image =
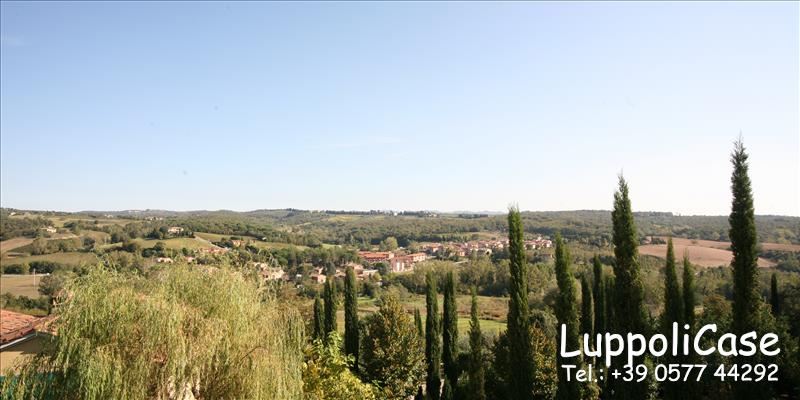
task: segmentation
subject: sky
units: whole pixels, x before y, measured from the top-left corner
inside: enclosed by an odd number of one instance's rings
[[[141,209],[197,210],[286,208],[367,210],[503,210],[512,203],[524,210],[610,209],[619,173],[628,180],[634,210],[722,216],[730,211],[730,152],[740,133],[749,152],[756,214],[800,215],[800,10],[797,2],[665,3],[642,2],[370,3],[8,2],[0,2],[0,205],[12,208],[67,211]]]

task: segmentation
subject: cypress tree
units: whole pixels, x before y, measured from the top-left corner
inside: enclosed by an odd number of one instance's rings
[[[695,297],[694,274],[688,255],[685,254],[683,260],[683,280],[682,284],[683,288],[683,299],[684,323],[689,325],[691,329],[694,329],[695,319]]]
[[[617,330],[621,332],[646,334],[646,315],[643,303],[643,285],[640,275],[640,267],[638,261],[638,238],[632,212],[628,186],[624,178],[620,175],[618,191],[614,195],[614,206],[612,214],[614,253],[616,261],[614,269],[616,283],[614,304]]]
[[[593,262],[593,278],[594,322],[594,330],[601,333],[606,331],[605,320],[605,291],[603,285],[603,267],[597,254],[594,255]]]
[[[326,281],[324,288],[324,311],[325,316],[324,323],[324,332],[325,336],[337,330],[337,311],[335,287],[332,277],[329,277]]]
[[[733,333],[741,335],[751,331],[761,332],[759,323],[761,304],[757,281],[757,239],[751,183],[748,173],[748,156],[740,138],[735,144],[731,157],[733,168],[731,180],[732,200],[731,213],[729,217],[730,230],[729,234],[733,256],[731,263],[733,270],[733,302],[732,306],[733,326]],[[764,384],[747,382],[733,384],[735,398],[744,400],[770,398],[769,387]],[[743,362],[751,362],[750,359],[739,358]]]
[[[313,310],[313,339],[320,339],[324,338],[324,331],[325,327],[324,322],[324,313],[322,301],[320,298],[319,293],[316,293],[315,300]]]
[[[423,338],[425,334],[424,331],[423,327],[420,313],[419,308],[415,308],[414,319],[418,334],[420,338]]]
[[[759,305],[759,297],[757,289],[757,242],[751,181],[748,175],[748,156],[741,140],[736,142],[731,158],[733,169],[731,180],[731,187],[733,196],[732,209],[729,219],[730,229],[729,234],[733,256],[732,263],[734,279],[733,286],[733,325],[735,333],[742,334],[758,328],[756,321]]]
[[[660,320],[660,329],[664,335],[670,335],[672,331],[672,323],[678,322],[679,333],[682,328],[684,315],[683,308],[683,300],[680,290],[677,274],[673,243],[671,236],[668,240],[667,249],[665,271],[664,296],[664,309],[662,312]],[[664,399],[679,399],[685,397],[685,388],[689,385],[683,382],[671,382],[665,379],[662,384]],[[666,353],[665,357],[666,363],[679,363],[682,359]]]
[[[773,273],[771,277],[770,295],[770,299],[771,309],[774,316],[780,315],[780,301],[778,289],[778,281],[776,273]]]
[[[509,365],[513,366],[508,377],[509,398],[513,400],[527,400],[531,398],[534,386],[533,378],[535,373],[532,355],[531,333],[529,327],[529,319],[527,281],[527,265],[523,237],[523,229],[519,210],[515,207],[511,207],[508,214],[509,232],[509,255],[510,259],[509,302],[507,321],[507,335],[509,343],[509,348],[514,350],[509,353]]]
[[[354,360],[353,366],[353,370],[357,371],[358,367],[359,353],[359,323],[357,297],[356,278],[354,270],[352,266],[346,268],[344,308],[345,306],[345,336],[344,345],[346,354],[353,356]]]
[[[613,300],[615,297],[616,280],[614,276],[605,275],[604,280],[604,288],[605,310],[605,331],[610,333],[612,332],[616,332],[615,325],[616,327],[615,308]]]
[[[583,334],[588,333],[590,337],[594,337],[594,305],[592,287],[589,283],[585,275],[582,275],[580,280],[581,284],[581,292],[582,296],[581,305],[580,328],[580,333]]]
[[[614,194],[614,205],[612,213],[613,238],[615,261],[614,269],[615,277],[613,327],[616,332],[625,335],[629,333],[648,334],[648,317],[644,305],[644,292],[638,259],[638,237],[633,215],[628,186],[624,178],[620,175],[617,193]],[[614,391],[615,397],[629,399],[644,399],[649,397],[648,381],[636,382],[615,381],[610,382]],[[639,364],[644,361],[642,356],[634,358],[634,363]]]
[[[477,290],[474,286],[472,289],[472,296],[470,320],[470,329],[469,338],[470,348],[468,393],[471,400],[486,400],[485,387],[485,375],[483,367],[483,339],[478,316]]]
[[[457,347],[458,333],[457,324],[458,320],[455,293],[455,281],[453,271],[448,271],[444,288],[443,323],[443,346],[442,357],[444,374],[449,381],[451,388],[457,387],[458,372],[457,357]]]
[[[438,400],[440,396],[441,376],[440,368],[441,352],[439,337],[440,326],[438,312],[437,284],[434,275],[429,271],[426,275],[427,288],[426,297],[426,342],[425,353],[427,365],[427,373],[426,384],[427,398],[433,400]]]
[[[571,350],[580,348],[578,317],[574,284],[574,278],[570,270],[570,256],[560,234],[557,232],[555,248],[555,269],[559,292],[556,302],[556,315],[558,322],[558,336],[557,343],[566,342],[566,347]],[[557,356],[558,366],[558,386],[556,398],[566,400],[581,398],[581,383],[574,380],[567,381],[566,371],[562,366],[564,362],[559,351]],[[583,368],[579,359],[575,362],[567,360],[568,364],[575,364],[578,369]],[[560,337],[562,330],[561,325],[566,325],[565,338]]]
[[[671,236],[668,240],[667,248],[665,272],[664,297],[664,309],[661,316],[661,329],[663,334],[670,334],[672,327],[672,323],[677,322],[681,328],[683,324],[683,299],[681,295],[677,274],[673,243]]]

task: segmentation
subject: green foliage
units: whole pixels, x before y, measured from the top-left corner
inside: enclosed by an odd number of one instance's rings
[[[523,239],[523,228],[518,208],[511,207],[508,215],[510,272],[509,291],[509,305],[507,323],[508,346],[514,349],[509,355],[509,363],[514,366],[509,372],[508,398],[515,400],[529,399],[534,390],[534,383],[533,378],[535,374],[531,348],[532,342],[529,324],[527,270],[527,264]]]
[[[427,282],[426,305],[426,329],[425,346],[426,374],[426,388],[427,399],[438,400],[440,395],[439,390],[441,383],[441,375],[440,364],[441,360],[440,327],[438,309],[437,284],[435,276],[430,272],[426,277]]]
[[[97,270],[68,284],[70,294],[56,310],[55,329],[59,338],[21,369],[12,397],[22,399],[38,398],[99,399],[181,398],[190,393],[196,398],[295,399],[302,395],[302,349],[304,340],[301,320],[297,312],[265,296],[255,283],[225,269],[203,270],[177,265],[164,270],[155,271],[149,279],[134,275]]]
[[[334,279],[331,275],[326,281],[324,287],[324,331],[325,335],[337,331],[337,300],[336,287],[334,281]]]
[[[594,330],[599,333],[603,333],[607,331],[605,314],[606,302],[605,289],[603,285],[603,267],[597,254],[595,254],[593,258],[593,283]]]
[[[325,336],[325,315],[322,301],[320,298],[319,293],[316,294],[313,309],[313,339],[323,339]]]
[[[590,337],[594,337],[594,305],[592,287],[585,274],[581,276],[581,304],[580,327],[580,333],[588,333]]]
[[[757,328],[755,318],[760,299],[757,287],[757,243],[751,182],[748,173],[748,156],[741,141],[737,141],[731,156],[733,171],[731,179],[731,188],[733,196],[731,213],[729,217],[731,245],[733,256],[732,264],[734,277],[733,310],[733,325],[735,332],[741,334]]]
[[[357,285],[355,273],[353,267],[346,268],[344,305],[345,311],[345,353],[350,356],[355,360],[353,364],[354,371],[358,371],[359,349],[359,321],[358,312]]]
[[[614,208],[612,212],[613,238],[615,261],[614,270],[616,283],[614,305],[617,318],[615,327],[618,332],[646,334],[646,316],[643,301],[644,296],[637,250],[638,240],[629,197],[629,188],[624,178],[620,175],[618,191],[614,195]]]
[[[358,399],[371,400],[376,398],[374,387],[361,381],[350,369],[354,366],[354,359],[344,354],[340,351],[342,339],[337,332],[332,332],[327,340],[316,339],[306,351],[306,361],[303,371],[303,384],[304,398],[308,400],[353,400]]]
[[[763,329],[759,324],[759,311],[762,302],[758,288],[757,241],[752,190],[751,183],[748,173],[748,156],[741,140],[737,140],[730,158],[734,169],[731,178],[731,189],[733,197],[729,220],[730,228],[729,233],[733,258],[731,262],[733,269],[733,303],[732,310],[733,322],[733,332],[740,335],[753,330],[759,332]],[[740,383],[734,385],[734,394],[737,399],[747,400],[765,398],[771,395],[759,384],[746,384]]]
[[[414,315],[414,319],[415,325],[417,329],[417,332],[420,337],[424,337],[425,334],[420,313],[419,308],[415,308]]]
[[[664,296],[664,309],[661,315],[661,331],[665,334],[671,334],[672,330],[672,325],[675,321],[681,327],[684,321],[684,317],[683,304],[684,300],[681,294],[681,289],[678,281],[672,237],[668,239],[665,271]]]
[[[468,398],[471,400],[486,400],[485,387],[484,356],[483,353],[483,338],[478,317],[477,289],[473,286],[472,290],[469,339],[470,349],[470,353],[468,373]]]
[[[380,391],[378,397],[382,399],[405,399],[415,394],[422,380],[424,368],[424,361],[421,338],[418,336],[412,320],[405,312],[395,297],[391,295],[382,296],[382,303],[378,311],[365,318],[365,334],[362,344],[362,353],[364,364],[363,373],[365,378],[378,386]]]
[[[557,350],[555,342],[555,337],[551,337],[545,334],[545,330],[555,330],[554,326],[548,328],[536,323],[528,324],[530,344],[525,347],[530,352],[526,355],[531,361],[534,373],[530,378],[531,382],[530,391],[526,395],[525,399],[542,400],[551,400],[555,398],[558,380],[556,358]],[[511,398],[512,388],[511,378],[514,369],[518,368],[518,365],[514,364],[512,356],[518,349],[511,346],[510,338],[507,331],[500,334],[497,338],[492,349],[493,357],[487,385],[489,390],[486,397],[494,399],[506,399]]]
[[[566,342],[567,349],[580,349],[579,326],[573,275],[570,268],[571,260],[568,250],[560,234],[556,233],[555,244],[555,267],[559,291],[556,303],[555,312],[559,326],[557,331],[559,335],[556,343]],[[565,400],[582,398],[582,388],[583,384],[576,381],[566,381],[566,370],[560,367],[564,363],[559,352],[557,357],[558,369],[558,388],[556,398]],[[565,339],[560,337],[562,325],[566,325]],[[578,369],[582,368],[582,362],[578,358],[574,363]]]
[[[684,255],[683,262],[683,280],[682,284],[683,306],[684,316],[683,320],[685,324],[689,324],[693,330],[695,323],[695,294],[694,273],[693,268],[689,260],[688,255]]]
[[[780,315],[780,296],[778,290],[778,281],[777,274],[773,273],[771,277],[770,292],[770,301],[772,314],[776,316]]]
[[[454,276],[451,270],[447,276],[443,290],[444,294],[443,303],[443,314],[442,323],[443,327],[442,338],[442,360],[444,373],[452,388],[456,388],[459,371],[457,360],[458,354],[457,348],[458,334],[458,317],[456,305],[456,285]]]

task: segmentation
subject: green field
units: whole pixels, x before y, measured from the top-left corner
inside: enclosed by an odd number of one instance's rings
[[[41,297],[34,283],[34,275],[19,275],[3,274],[0,278],[0,294],[9,293],[16,296],[26,296],[32,298]],[[41,276],[37,275],[35,279],[37,283],[41,280]]]
[[[4,256],[0,261],[3,265],[7,265],[27,263],[34,261],[50,261],[65,264],[77,265],[84,264],[96,264],[99,260],[94,253],[76,252],[68,252],[66,253],[57,253],[42,255],[15,257],[10,257]]]

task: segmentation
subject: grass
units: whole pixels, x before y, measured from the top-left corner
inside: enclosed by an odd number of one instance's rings
[[[57,253],[42,255],[15,257],[4,257],[0,262],[3,265],[7,265],[27,263],[34,261],[50,261],[65,264],[77,265],[84,264],[93,264],[99,261],[97,257],[94,253],[76,252],[67,252],[65,253]]]
[[[10,293],[16,296],[26,296],[30,298],[38,298],[40,295],[34,283],[34,275],[19,275],[3,274],[0,278],[0,294]],[[36,279],[37,284],[40,280],[41,276],[37,274]]]
[[[495,297],[478,296],[479,320],[483,334],[496,335],[506,329],[507,303],[508,299]],[[459,295],[456,302],[459,316],[458,323],[459,335],[464,336],[469,333],[471,296],[465,295]],[[418,308],[424,321],[426,317],[425,302],[425,296],[419,295],[412,295],[401,300],[401,304],[411,313]],[[377,310],[378,306],[375,299],[360,296],[358,300],[360,317],[363,318]],[[340,329],[343,325],[344,321],[343,311],[340,310],[339,321]],[[442,313],[443,297],[439,295],[439,312]]]

